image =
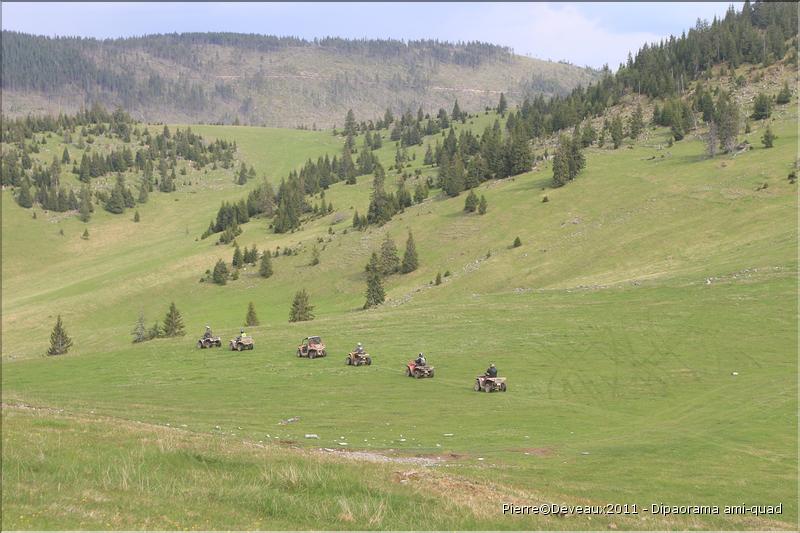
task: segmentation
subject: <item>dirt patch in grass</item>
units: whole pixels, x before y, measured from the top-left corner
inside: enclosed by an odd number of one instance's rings
[[[554,453],[554,449],[547,447],[540,447],[536,448],[515,448],[508,450],[514,452],[520,452],[529,455],[533,455],[543,457],[552,456]]]

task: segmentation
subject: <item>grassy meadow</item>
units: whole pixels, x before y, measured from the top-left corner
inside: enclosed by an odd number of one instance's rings
[[[71,216],[22,210],[5,190],[2,195],[3,529],[794,529],[797,524],[797,188],[786,179],[797,158],[797,116],[795,99],[770,119],[778,138],[773,149],[761,148],[764,122],[753,122],[750,151],[708,159],[699,134],[667,147],[668,130],[659,127],[619,149],[588,148],[587,168],[573,184],[553,190],[551,166],[541,161],[530,173],[478,187],[490,205],[485,216],[463,213],[464,195],[450,200],[437,191],[381,228],[353,231],[352,214],[367,212],[372,177],[360,176],[357,185],[335,184],[325,193],[335,212],[304,224],[300,231],[276,236],[263,218],[244,225],[240,246],[298,248],[299,255],[276,257],[273,276],[263,280],[251,266],[224,287],[198,281],[220,257],[230,262],[233,249],[199,237],[223,200],[238,200],[261,179],[240,187],[224,172],[188,173],[189,184],[170,195],[154,194],[139,208],[141,223],[97,209],[88,225]],[[218,126],[191,126],[203,136],[236,140],[241,158],[275,183],[310,157],[339,154],[342,139],[325,132]],[[502,502],[583,504],[784,505],[780,516],[502,516]],[[411,230],[421,259],[418,271],[386,279],[387,303],[363,312],[366,261],[388,233],[402,250]],[[248,330],[256,340],[255,351],[197,350],[194,343],[207,323],[226,341],[238,331],[252,300],[262,324]],[[187,336],[132,344],[130,333],[141,310],[150,324],[162,320],[172,300],[183,314]],[[508,393],[473,393],[472,381],[492,361],[508,379]],[[57,313],[76,344],[66,357],[43,358]],[[310,293],[316,319],[305,323],[288,323],[292,295],[303,287]],[[314,361],[294,357],[297,342],[306,335],[322,335],[331,356]],[[404,378],[403,364],[421,350],[437,370],[434,380]],[[374,358],[371,367],[345,367],[344,355],[360,340]],[[481,130],[497,117],[482,113],[459,127]],[[383,462],[348,459],[339,449],[374,453]],[[385,140],[379,155],[387,168],[394,160],[395,143]],[[410,150],[424,177],[437,170],[421,165],[426,145]],[[310,267],[312,246],[320,247],[321,264]],[[388,172],[387,189],[393,191],[397,170]],[[59,138],[47,147],[60,154]]]

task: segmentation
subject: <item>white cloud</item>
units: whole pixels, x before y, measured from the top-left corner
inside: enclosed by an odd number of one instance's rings
[[[613,69],[625,60],[629,51],[634,53],[646,42],[657,41],[664,37],[651,32],[613,32],[603,27],[598,21],[590,19],[575,5],[553,5],[542,3],[528,4],[498,4],[487,6],[481,16],[482,21],[478,39],[512,46],[517,54],[530,54],[539,58],[557,60],[564,59],[576,64],[600,67],[606,62]]]

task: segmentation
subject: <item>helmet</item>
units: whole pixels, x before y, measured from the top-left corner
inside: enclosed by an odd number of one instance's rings
[[[494,366],[496,365],[492,363],[490,366],[492,368],[496,367]]]
[[[357,346],[360,347],[362,346],[362,343],[358,342],[360,343],[357,343]]]
[[[421,352],[417,355],[420,357],[424,357],[423,353]]]
[[[204,326],[207,328],[205,329],[210,329],[210,326],[208,325]]]

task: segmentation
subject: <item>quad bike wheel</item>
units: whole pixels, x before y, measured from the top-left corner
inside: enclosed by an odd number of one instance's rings
[[[480,392],[481,390],[481,386],[479,380],[476,380],[474,385],[473,390],[476,392]]]
[[[493,388],[491,383],[486,382],[483,387],[484,392],[488,393],[492,392]]]
[[[309,351],[308,354],[309,359],[314,359],[316,356],[316,352],[314,351]]]
[[[241,352],[243,348],[243,344],[239,343],[236,346],[237,351]]]
[[[202,342],[203,341],[198,341],[198,348],[202,349],[205,348],[205,347]]]
[[[501,382],[500,389],[502,392],[506,392],[507,388],[506,384]]]
[[[352,361],[351,361],[350,357],[347,357],[345,363],[346,361],[346,365],[350,366],[352,365]]]
[[[368,366],[371,365],[372,361],[371,357],[367,357],[366,359],[366,363]]]
[[[429,375],[430,378],[433,378],[434,376],[434,372],[435,372],[434,370],[430,370]]]
[[[300,350],[298,348],[297,353],[297,357],[302,357],[302,354]]]

